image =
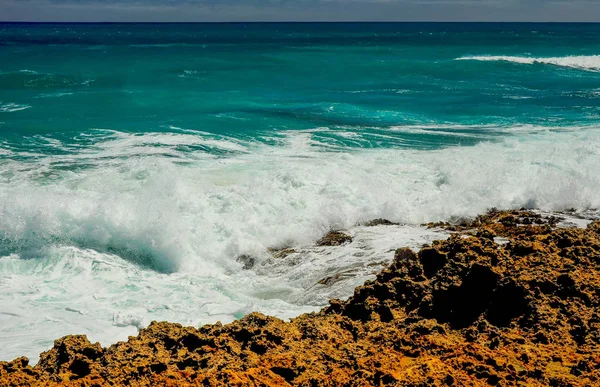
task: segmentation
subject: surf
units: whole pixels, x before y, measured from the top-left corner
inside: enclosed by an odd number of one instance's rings
[[[13,153],[0,166],[0,248],[0,302],[5,308],[0,333],[3,343],[0,359],[25,354],[33,356],[50,345],[53,338],[70,333],[84,333],[105,344],[127,337],[153,320],[166,320],[192,325],[236,319],[254,310],[285,318],[321,308],[331,297],[344,297],[378,269],[392,250],[404,244],[416,249],[424,243],[444,237],[419,227],[421,223],[475,215],[491,207],[508,208],[528,207],[550,210],[600,208],[599,127],[582,130],[517,133],[500,141],[484,141],[477,145],[429,150],[401,149],[357,149],[338,152],[319,142],[318,131],[289,132],[268,144],[188,131],[179,134],[104,132],[85,148],[69,145],[70,153],[45,152],[35,157],[36,164]],[[317,239],[331,229],[349,230],[356,242],[332,254],[312,247]],[[372,230],[358,225],[373,218],[385,218],[405,225]],[[273,260],[268,249],[291,248],[298,252],[283,260]],[[255,266],[247,271],[236,259],[241,255],[255,256]],[[318,284],[320,279],[338,274],[342,280],[329,288]],[[25,325],[36,338],[26,342],[19,335]],[[65,145],[58,140],[42,142],[57,150]],[[231,152],[207,152],[202,144]]]
[[[600,55],[591,55],[589,56],[576,56],[554,57],[532,57],[510,56],[468,56],[457,58],[457,60],[474,61],[507,62],[530,65],[537,64],[545,64],[560,67],[571,68],[581,70],[597,72],[600,71]]]

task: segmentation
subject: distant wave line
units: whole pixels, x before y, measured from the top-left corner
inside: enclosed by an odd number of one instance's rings
[[[592,55],[590,56],[577,56],[555,57],[530,57],[508,56],[468,56],[457,58],[456,60],[489,61],[499,61],[523,64],[548,64],[563,67],[574,68],[589,71],[600,71],[600,55]]]

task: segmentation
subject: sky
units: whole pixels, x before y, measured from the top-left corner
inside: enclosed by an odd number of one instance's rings
[[[558,21],[600,21],[600,0],[0,0],[0,21],[19,21],[138,22],[142,21],[153,22],[282,21]]]

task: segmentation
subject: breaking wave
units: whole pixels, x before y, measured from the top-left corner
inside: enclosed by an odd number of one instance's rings
[[[524,64],[547,64],[562,67],[572,68],[589,71],[600,71],[600,55],[593,55],[591,56],[577,56],[555,57],[531,57],[509,56],[469,56],[458,58],[457,60],[490,61],[500,61]]]

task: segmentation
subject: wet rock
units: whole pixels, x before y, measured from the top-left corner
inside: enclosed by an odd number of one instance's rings
[[[350,270],[343,272],[334,274],[334,275],[326,277],[318,281],[318,284],[329,286],[349,278],[355,277],[358,275],[357,274],[356,270]]]
[[[341,280],[341,276],[338,274],[332,276],[326,277],[318,281],[319,284],[329,286]]]
[[[398,225],[398,223],[395,223],[388,220],[379,218],[380,219],[375,219],[362,224],[367,227],[381,226],[381,225],[385,226]]]
[[[251,270],[255,265],[257,260],[256,257],[250,255],[244,254],[242,255],[241,255],[236,258],[236,262],[241,263],[244,270]]]
[[[353,238],[345,233],[338,231],[330,232],[317,242],[317,246],[339,246],[347,244],[352,242]]]
[[[291,248],[286,248],[282,249],[268,249],[274,259],[282,259],[287,257],[288,256],[297,252],[295,249]]]

